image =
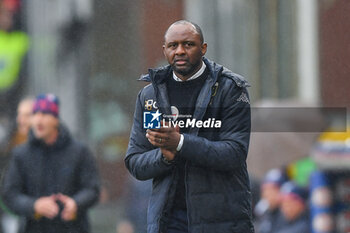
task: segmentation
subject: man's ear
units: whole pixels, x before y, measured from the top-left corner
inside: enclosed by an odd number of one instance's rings
[[[206,53],[207,49],[207,43],[203,43],[201,46],[201,51],[203,57]]]
[[[162,47],[164,56],[166,57],[165,50],[165,45],[164,43]]]

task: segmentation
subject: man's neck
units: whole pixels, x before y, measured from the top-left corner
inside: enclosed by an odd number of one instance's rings
[[[174,71],[173,73],[173,77],[175,81],[179,81],[180,82],[193,80],[197,78],[201,75],[202,75],[205,70],[206,66],[204,62],[202,60],[202,62],[199,69],[192,75],[187,78],[178,74],[177,75]]]

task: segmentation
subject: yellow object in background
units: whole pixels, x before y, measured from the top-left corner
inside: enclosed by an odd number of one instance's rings
[[[23,32],[17,31],[11,32],[1,31],[0,29],[0,92],[5,91],[13,86],[16,82],[18,78],[21,68],[23,59],[27,52],[29,48],[29,39],[27,35]]]
[[[322,143],[323,142],[329,141],[338,142],[349,142],[350,144],[350,128],[347,128],[346,132],[340,132],[332,131],[330,130],[321,134],[318,140],[318,141]]]

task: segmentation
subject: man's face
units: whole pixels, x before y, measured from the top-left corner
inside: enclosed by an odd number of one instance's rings
[[[302,214],[305,209],[305,204],[300,200],[290,195],[283,195],[281,205],[281,211],[287,220],[291,221],[295,219]]]
[[[24,101],[19,104],[17,111],[17,128],[20,133],[24,135],[26,135],[28,132],[31,125],[32,115],[33,101],[29,100],[28,101]]]
[[[272,183],[265,183],[267,184],[263,184],[261,190],[262,194],[261,194],[263,199],[265,199],[269,204],[269,209],[277,209],[275,208],[279,207],[281,198],[280,193],[280,188],[276,185]]]
[[[189,24],[179,24],[175,25],[172,25],[168,30],[165,36],[165,41],[163,47],[163,52],[168,62],[171,66],[178,77],[184,80],[189,78],[196,72],[200,69],[202,60],[202,56],[206,53],[207,45],[206,43],[201,44],[200,36],[195,29],[193,25]]]
[[[45,141],[53,137],[57,132],[59,121],[57,118],[50,114],[40,112],[36,112],[33,117],[32,127],[36,138],[40,139]]]

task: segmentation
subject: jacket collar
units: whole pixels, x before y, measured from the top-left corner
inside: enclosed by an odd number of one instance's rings
[[[209,77],[206,79],[204,84],[199,94],[197,99],[194,113],[192,119],[202,120],[209,104],[212,94],[212,89],[216,82],[223,69],[223,66],[217,64],[205,58],[203,58],[203,60],[209,70]],[[190,134],[197,135],[199,130],[199,128],[195,127],[190,129]]]
[[[169,77],[169,74],[173,71],[170,65],[166,65],[158,68],[148,70],[148,74],[144,74],[137,80],[142,81],[151,82],[154,84],[158,84],[164,82],[167,77]],[[222,71],[223,70],[223,66],[219,65],[212,61],[204,57],[203,56],[203,60],[209,70],[210,73],[209,77],[213,79],[214,83],[216,82],[217,78]]]

